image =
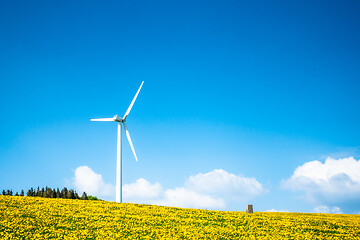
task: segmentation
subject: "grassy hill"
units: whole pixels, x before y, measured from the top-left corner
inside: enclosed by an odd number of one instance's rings
[[[249,239],[277,239],[282,238],[289,239],[360,239],[360,215],[316,214],[290,213],[261,213],[247,214],[243,212],[234,212],[214,211],[153,206],[151,205],[123,204],[101,201],[89,201],[65,199],[51,199],[32,197],[0,196],[0,239],[47,239],[51,238],[72,239],[122,239],[126,238],[143,239]]]

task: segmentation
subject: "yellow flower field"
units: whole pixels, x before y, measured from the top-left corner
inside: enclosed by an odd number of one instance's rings
[[[133,239],[280,239],[360,239],[360,215],[314,214],[292,213],[255,213],[215,211],[153,206],[153,205],[124,204],[102,201],[91,201],[64,199],[52,199],[32,197],[0,196],[0,239],[47,239],[51,238],[60,239],[122,239],[126,238]]]

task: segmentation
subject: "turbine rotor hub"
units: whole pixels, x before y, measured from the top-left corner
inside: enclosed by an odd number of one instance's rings
[[[113,118],[114,121],[118,122],[122,122],[125,120],[120,117],[117,116],[119,115],[115,115]]]

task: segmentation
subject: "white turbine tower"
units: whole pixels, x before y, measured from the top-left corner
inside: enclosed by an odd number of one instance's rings
[[[121,136],[121,124],[123,124],[125,132],[126,135],[131,148],[135,158],[137,162],[138,160],[132,143],[128,129],[125,122],[127,117],[130,112],[137,97],[141,89],[144,82],[145,81],[143,81],[140,86],[133,99],[125,114],[122,118],[117,115],[116,115],[112,118],[105,118],[91,119],[91,121],[103,121],[116,122],[118,123],[117,138],[117,160],[116,181],[116,202],[122,202],[122,156],[121,149],[122,151]]]

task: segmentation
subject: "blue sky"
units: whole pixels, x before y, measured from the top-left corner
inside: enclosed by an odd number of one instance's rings
[[[245,210],[245,204],[253,203],[255,211],[278,210],[309,212],[319,211],[353,213],[360,212],[359,196],[360,190],[360,153],[359,149],[360,117],[360,44],[360,3],[356,1],[154,1],[98,1],[56,2],[0,1],[0,188],[18,190],[40,186],[61,187],[65,186],[82,190],[91,179],[77,179],[75,174],[86,166],[90,176],[94,176],[101,189],[109,188],[108,192],[92,189],[87,190],[108,200],[115,200],[111,190],[115,183],[116,145],[116,124],[91,122],[90,118],[105,117],[124,114],[141,82],[146,81],[126,122],[140,162],[135,162],[125,137],[123,147],[123,179],[126,191],[125,201],[224,210]],[[320,172],[326,172],[323,178],[318,178]]]

